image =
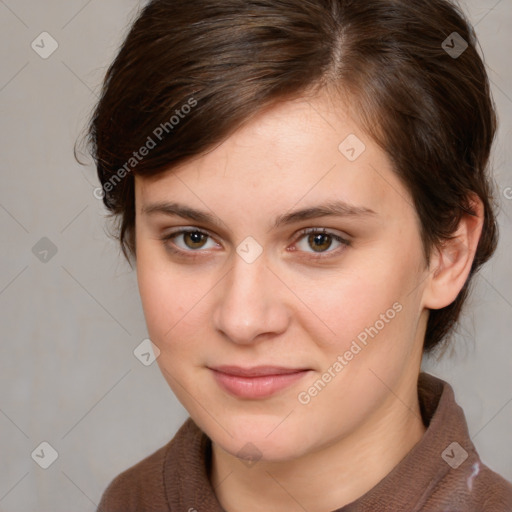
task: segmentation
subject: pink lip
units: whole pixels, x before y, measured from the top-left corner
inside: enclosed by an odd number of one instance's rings
[[[219,366],[221,367],[210,368],[217,382],[224,390],[237,397],[253,399],[266,398],[291,385],[310,371],[308,369],[275,367],[271,366],[263,366],[248,368],[244,368],[233,366]]]

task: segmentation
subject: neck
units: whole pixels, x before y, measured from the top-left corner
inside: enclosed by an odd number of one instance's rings
[[[226,512],[261,512],[271,510],[307,510],[311,512],[323,512],[343,507],[365,494],[389,473],[406,455],[422,437],[425,431],[420,411],[416,387],[412,386],[409,396],[400,393],[390,394],[388,399],[357,431],[315,451],[296,459],[284,461],[259,461],[250,468],[213,442],[212,447],[212,462],[211,481],[220,504]]]

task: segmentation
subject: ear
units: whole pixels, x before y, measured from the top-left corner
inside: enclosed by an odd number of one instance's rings
[[[471,194],[470,199],[475,216],[465,212],[460,221],[453,239],[445,242],[432,253],[431,261],[429,267],[429,277],[423,293],[423,306],[430,309],[439,309],[447,306],[454,301],[467,280],[474,258],[482,230],[484,217],[484,209],[482,201],[476,194]]]

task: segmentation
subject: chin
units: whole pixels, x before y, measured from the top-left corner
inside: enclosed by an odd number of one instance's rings
[[[238,415],[234,413],[231,417],[223,416],[222,427],[209,419],[204,426],[194,419],[198,425],[210,438],[214,443],[233,456],[244,459],[264,460],[270,462],[286,461],[296,458],[304,451],[305,443],[304,429],[297,425],[289,417],[283,421],[286,415],[279,417],[267,415],[247,416]]]

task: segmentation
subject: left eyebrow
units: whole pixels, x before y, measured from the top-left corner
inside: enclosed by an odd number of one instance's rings
[[[335,201],[324,204],[290,212],[277,217],[274,224],[274,230],[281,226],[315,218],[332,216],[341,217],[365,217],[379,214],[373,210],[362,206],[353,205],[342,201]]]

